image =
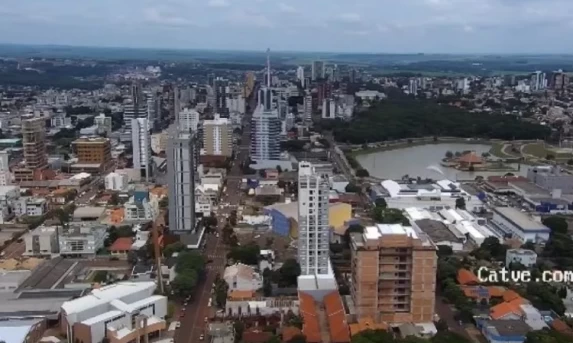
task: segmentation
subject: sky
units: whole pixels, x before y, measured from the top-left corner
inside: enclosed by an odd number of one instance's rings
[[[249,50],[307,51],[414,53],[573,53],[573,0],[18,0],[0,0],[0,42],[24,44],[59,44],[63,45],[195,49]]]

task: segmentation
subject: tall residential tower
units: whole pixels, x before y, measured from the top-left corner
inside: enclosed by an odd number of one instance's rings
[[[190,233],[194,231],[196,226],[195,205],[195,179],[197,152],[197,144],[196,133],[190,130],[186,131],[181,130],[175,123],[169,129],[168,133],[167,156],[167,176],[169,193],[168,197],[169,201],[169,222],[171,231],[178,233]]]

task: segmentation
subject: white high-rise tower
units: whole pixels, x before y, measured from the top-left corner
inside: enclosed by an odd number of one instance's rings
[[[304,72],[304,68],[301,66],[300,65],[297,69],[297,79],[301,84],[301,85],[304,89],[305,85]]]

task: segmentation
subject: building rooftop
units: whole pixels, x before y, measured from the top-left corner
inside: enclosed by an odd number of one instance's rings
[[[513,223],[518,226],[525,231],[540,231],[540,230],[549,232],[551,230],[541,223],[534,220],[527,214],[522,212],[515,208],[511,207],[497,207],[492,210],[498,214],[505,219]]]
[[[534,251],[527,249],[510,249],[506,251],[508,253],[523,255],[535,256],[537,255]]]
[[[364,234],[367,239],[378,239],[385,235],[406,235],[410,236],[414,238],[418,238],[418,236],[414,229],[411,227],[404,226],[400,224],[377,224],[374,226],[369,226],[364,229]]]
[[[491,321],[486,321],[483,325],[491,332],[496,336],[506,337],[509,336],[525,336],[531,331],[532,331],[531,327],[521,320],[489,320]]]
[[[145,290],[151,290],[151,294],[156,287],[155,282],[121,282],[93,290],[90,294],[83,297],[68,301],[61,306],[68,316],[71,314],[82,312],[91,308],[108,303],[114,300],[117,300],[134,293]]]
[[[0,342],[9,343],[22,343],[27,341],[27,336],[32,327],[43,319],[28,319],[24,320],[18,319],[11,319],[6,321],[0,321]]]
[[[112,245],[107,249],[110,251],[126,251],[130,250],[133,243],[133,239],[130,237],[121,237],[117,239],[116,239]]]

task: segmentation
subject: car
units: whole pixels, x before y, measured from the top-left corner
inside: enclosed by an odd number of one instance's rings
[[[199,337],[199,340],[203,341],[204,340],[204,336],[202,333]]]
[[[188,303],[186,300],[183,304],[183,306],[187,306],[188,304]]]
[[[179,322],[177,322],[176,327],[177,329],[181,327],[181,323]]]
[[[207,262],[207,264],[211,263],[214,261],[212,259],[208,259]]]
[[[208,317],[205,317],[204,320],[205,324],[206,323],[209,321]]]

